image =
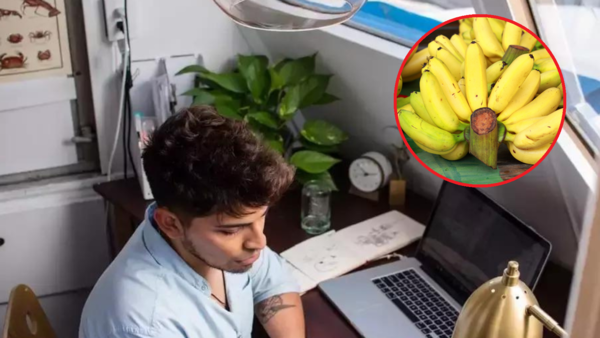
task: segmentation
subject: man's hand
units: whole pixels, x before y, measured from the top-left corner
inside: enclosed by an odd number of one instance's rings
[[[266,299],[256,305],[255,312],[259,320],[271,338],[278,338],[282,337],[291,338],[305,338],[305,330],[304,317],[301,300],[297,293],[286,293],[288,294],[277,295]]]

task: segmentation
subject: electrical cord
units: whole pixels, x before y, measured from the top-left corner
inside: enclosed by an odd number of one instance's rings
[[[122,17],[122,21],[117,24],[118,28],[122,31],[124,35],[123,68],[123,72],[117,128],[109,161],[107,181],[111,181],[112,168],[118,142],[119,135],[122,129],[122,145],[124,173],[124,178],[127,178],[128,168],[128,162],[131,163],[135,178],[138,179],[138,175],[135,166],[131,149],[131,136],[132,114],[130,94],[130,90],[133,85],[131,70],[131,50],[128,14],[128,0],[124,1],[124,9],[121,13]]]

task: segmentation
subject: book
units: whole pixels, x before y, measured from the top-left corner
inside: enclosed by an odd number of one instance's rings
[[[425,226],[397,211],[393,210],[386,213],[353,225],[338,231],[333,230],[307,240],[281,253],[281,256],[285,259],[292,274],[301,287],[301,294],[316,287],[319,283],[345,274],[369,262],[398,250],[418,240],[423,234]]]

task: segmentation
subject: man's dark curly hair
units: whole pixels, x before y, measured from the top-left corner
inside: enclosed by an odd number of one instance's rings
[[[158,206],[166,207],[182,217],[186,223],[193,218],[222,213],[236,217],[244,216],[244,208],[255,208],[269,206],[276,202],[287,189],[293,180],[294,168],[285,162],[282,156],[274,151],[254,134],[246,123],[222,117],[211,106],[196,106],[179,112],[170,117],[153,133],[142,155],[145,172],[154,197]]]

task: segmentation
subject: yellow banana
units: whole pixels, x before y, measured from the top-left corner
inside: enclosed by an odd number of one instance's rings
[[[544,145],[537,149],[525,150],[520,149],[511,142],[507,142],[507,145],[512,156],[519,161],[524,163],[533,165],[537,163],[546,153],[550,147],[551,143]]]
[[[415,112],[415,111],[411,104],[407,104],[403,106],[398,109],[398,111],[402,110],[406,110],[410,111]]]
[[[410,104],[414,110],[415,113],[424,120],[429,123],[435,126],[435,124],[427,111],[423,101],[421,93],[416,91],[411,93],[410,98]]]
[[[530,51],[531,51],[537,41],[535,37],[527,32],[528,31],[524,31],[519,44],[520,45],[526,48]]]
[[[562,98],[558,106],[558,108],[563,108],[564,107],[564,103]]]
[[[453,45],[459,53],[463,59],[463,61],[466,54],[467,45],[466,44],[464,40],[456,34],[454,34],[451,38],[450,40]]]
[[[430,55],[427,48],[417,52],[411,57],[409,61],[407,61],[402,70],[401,76],[403,77],[405,82],[409,82],[411,80],[406,80],[411,76],[418,74],[420,77],[420,72],[422,67],[424,63],[426,63]]]
[[[540,82],[540,86],[538,90],[538,93],[540,93],[551,87],[557,87],[561,82],[560,74],[559,74],[558,70],[550,70],[552,71],[543,72],[541,75]],[[560,92],[561,92],[562,95],[562,89]]]
[[[464,61],[461,65],[461,78],[464,78],[465,74],[465,63]],[[465,94],[467,93],[465,92],[464,92]]]
[[[466,91],[465,80],[463,76],[458,82],[457,82],[461,91],[465,96],[466,99]],[[470,109],[470,106],[469,107]]]
[[[473,26],[473,19],[472,17],[470,18],[465,18],[464,21],[466,23],[469,25]]]
[[[491,28],[499,42],[502,42],[502,38],[503,32],[505,28],[505,21],[500,20],[492,18],[488,18]]]
[[[543,58],[547,58],[550,57],[550,56],[547,50],[543,48],[544,49],[539,49],[530,53],[531,54],[535,57],[534,58],[536,61]]]
[[[430,71],[436,78],[442,90],[452,109],[461,121],[470,121],[470,116],[472,112],[468,103],[456,80],[446,64],[437,58],[433,58],[429,60]]]
[[[486,74],[487,84],[495,83],[507,67],[508,69],[506,62],[500,60],[500,61],[497,62],[493,64],[486,69]]]
[[[563,91],[562,84],[561,82],[557,87],[561,92]]]
[[[461,77],[461,62],[457,59],[448,51],[443,49],[437,51],[438,52],[436,57],[444,63],[447,67],[456,81],[458,81]]]
[[[408,54],[406,58],[408,63],[410,60],[416,52],[418,49],[418,45],[414,48],[416,49],[413,49],[411,53]]]
[[[438,35],[434,40],[438,42],[447,50],[461,62],[463,62],[464,58],[460,55],[459,51],[455,48],[450,39],[443,35]]]
[[[412,75],[408,76],[405,78],[403,78],[403,82],[407,83],[418,79],[421,77],[421,73],[419,72]]]
[[[533,124],[542,119],[546,117],[536,117],[529,119],[523,120],[513,124],[507,124],[505,125],[507,129],[510,133],[512,133],[516,134],[524,130]]]
[[[558,132],[561,125],[563,114],[563,110],[559,109],[549,115],[544,117],[527,128],[517,134],[513,142],[515,146],[523,150],[536,149],[548,143],[552,143]]]
[[[468,46],[465,61],[465,77],[466,97],[472,111],[482,107],[487,107],[487,94],[486,65],[482,50],[478,43],[474,42]]]
[[[427,147],[415,141],[416,145],[423,150],[429,153],[438,155],[442,155],[450,153],[454,151],[457,147],[458,143],[454,145],[454,147],[448,150],[442,151],[437,151],[433,149]]]
[[[556,70],[557,68],[556,64],[555,64],[553,59],[549,57],[550,58],[544,58],[539,60],[535,62],[535,65],[540,72],[542,73],[553,70]]]
[[[463,38],[463,39],[468,40],[474,40],[475,38],[475,36],[473,28],[469,29],[471,30],[466,31],[461,34]]]
[[[532,70],[527,77],[519,89],[510,102],[500,114],[498,117],[498,121],[505,121],[509,117],[516,111],[532,101],[536,94],[539,88],[540,80],[541,73],[536,70]]]
[[[429,115],[437,126],[449,132],[453,132],[459,130],[459,120],[446,99],[439,83],[435,76],[430,72],[425,72],[422,76],[420,82],[421,93],[424,104]],[[423,144],[427,146],[424,142]]]
[[[478,43],[486,56],[491,58],[492,57],[502,58],[504,53],[502,46],[496,37],[490,25],[488,18],[484,17],[478,17],[474,19],[474,23],[473,28],[475,32],[476,39]]]
[[[457,144],[456,148],[449,152],[441,155],[442,158],[453,161],[459,160],[466,156],[469,152],[469,143],[468,141],[464,141]]]
[[[415,113],[405,110],[401,110],[398,114],[398,118],[403,131],[416,142],[434,151],[442,152],[453,149],[457,141],[457,136],[462,135],[463,134],[452,134],[425,121]]]
[[[527,53],[516,58],[508,67],[496,83],[489,97],[488,107],[498,113],[503,111],[510,102],[531,71],[533,66],[533,57]]]
[[[430,56],[436,57],[439,50],[445,49],[445,48],[442,44],[437,41],[433,40],[428,44],[428,48]]]
[[[553,87],[546,90],[539,95],[532,101],[516,111],[503,122],[506,124],[512,124],[527,119],[535,117],[545,116],[556,110],[560,101],[563,98],[560,92],[557,88]]]
[[[503,32],[502,41],[502,46],[504,50],[507,50],[510,45],[519,45],[520,43],[522,32],[523,30],[518,26],[511,23],[507,22]]]
[[[424,63],[422,70],[421,68],[421,73],[425,73],[424,72],[429,70],[430,66],[429,65],[429,60],[425,65]]]
[[[463,22],[460,22],[459,25],[459,34],[462,36],[463,33],[471,30],[472,28],[473,27]]]

